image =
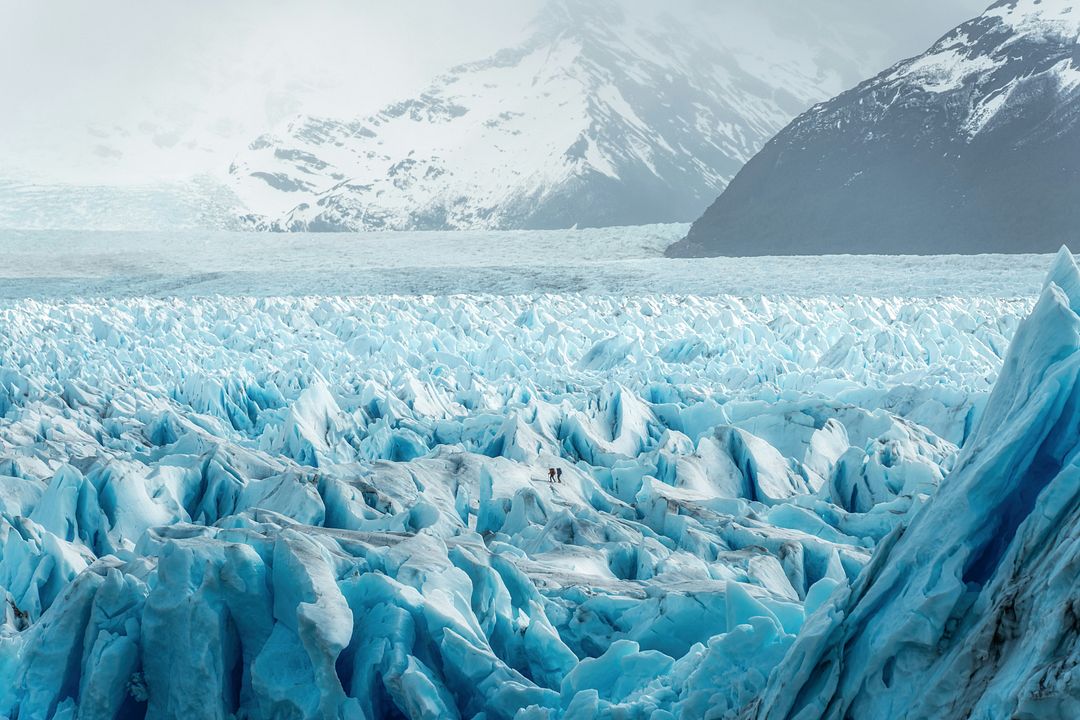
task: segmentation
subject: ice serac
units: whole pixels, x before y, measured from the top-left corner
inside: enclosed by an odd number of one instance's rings
[[[951,30],[925,53],[902,62],[858,86],[804,113],[772,139],[740,172],[684,239],[667,250],[671,257],[834,254],[1047,253],[1072,240],[1080,221],[1080,26],[1080,11],[1073,0],[999,0],[980,16]]]
[[[1030,317],[1019,327],[998,382],[981,420],[939,492],[906,528],[900,527],[885,540],[853,588],[838,593],[809,619],[786,659],[776,668],[754,714],[758,719],[878,717],[1074,718],[1080,716],[1080,685],[1075,674],[1080,658],[1077,599],[1080,595],[1080,315],[1080,272],[1065,249],[1058,256],[1041,297]]]
[[[1013,414],[1010,404],[986,399],[1028,300],[960,299],[618,297],[520,296],[145,299],[13,303],[0,309],[0,575],[0,716],[27,718],[486,718],[490,720],[645,717],[686,720],[739,713],[763,694],[773,669],[871,563],[873,549],[924,505],[957,462],[958,443],[987,443],[985,427]],[[1076,272],[1064,253],[1051,278],[1075,297]],[[1034,344],[1026,329],[1016,347]]]

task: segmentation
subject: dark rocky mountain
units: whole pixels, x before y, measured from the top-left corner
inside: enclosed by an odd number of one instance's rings
[[[745,166],[684,239],[667,250],[673,257],[866,253],[899,254],[1052,252],[1080,231],[1080,0],[1003,0],[943,37],[925,54],[903,62],[797,118]]]

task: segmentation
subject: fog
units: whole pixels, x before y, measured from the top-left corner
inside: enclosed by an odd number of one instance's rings
[[[50,0],[46,2],[0,0],[0,87],[6,111],[0,115],[0,178],[24,177],[85,183],[157,180],[203,172],[222,164],[238,145],[298,113],[352,116],[376,110],[387,101],[410,96],[446,67],[485,56],[522,38],[543,0],[398,0],[394,2],[331,0],[187,0],[178,3],[161,0]],[[873,74],[897,60],[920,51],[958,22],[981,12],[987,0],[905,0],[891,3],[851,0],[678,0],[662,4],[669,12],[705,22],[729,8],[762,15],[769,23],[791,23],[790,32],[813,36],[826,29],[841,32],[858,51],[849,61],[852,82]],[[741,33],[740,43],[754,42],[744,29],[717,23],[717,41]],[[629,13],[656,12],[655,1],[621,0]]]

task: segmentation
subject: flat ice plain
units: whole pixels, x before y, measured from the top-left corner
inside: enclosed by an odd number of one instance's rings
[[[938,257],[892,256],[671,260],[663,258],[663,249],[685,235],[689,225],[656,226],[572,231],[452,233],[297,234],[28,231],[0,230],[0,298],[140,295],[153,296],[251,295],[255,296],[421,294],[480,294],[583,293],[592,294],[795,295],[800,296],[849,295],[917,297],[955,296],[1035,297],[1048,261],[1037,255],[942,256]]]
[[[846,258],[673,261],[658,257],[682,226],[578,232],[335,236],[0,233],[0,328],[0,715],[38,718],[686,718],[901,717],[916,704],[901,684],[928,690],[911,716],[1075,717],[1075,686],[1049,672],[1057,617],[1040,608],[1042,645],[1011,656],[992,635],[998,655],[962,693],[941,680],[951,641],[982,653],[977,621],[993,628],[995,587],[1008,589],[1013,619],[1035,611],[1002,568],[1056,578],[1015,543],[1006,561],[992,539],[1035,532],[1015,507],[1027,508],[1043,534],[1073,526],[1026,493],[1031,458],[997,456],[1011,448],[1033,448],[1054,493],[1068,487],[1069,401],[1059,402],[1080,336],[1080,279],[1070,257]],[[881,656],[861,650],[862,631],[892,642]],[[906,588],[914,558],[932,558],[918,589]],[[936,679],[893,683],[897,657],[911,677]],[[877,577],[895,592],[871,604]],[[1039,597],[1069,597],[1060,582]],[[561,484],[546,480],[551,466],[564,470]],[[958,490],[939,493],[956,472]]]

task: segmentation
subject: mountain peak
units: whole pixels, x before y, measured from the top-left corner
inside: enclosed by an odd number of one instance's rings
[[[747,254],[1049,252],[1073,238],[1080,221],[1080,167],[1062,158],[1077,158],[1080,148],[1080,5],[1076,0],[1007,0],[954,29],[923,54],[902,62],[800,117],[777,136],[743,170],[682,241],[668,251],[675,255]]]
[[[234,161],[230,174],[235,191],[250,212],[247,221],[256,228],[286,230],[465,229],[554,228],[684,222],[698,215],[745,161],[789,119],[818,98],[820,73],[809,83],[804,67],[763,65],[761,70],[743,70],[740,57],[670,18],[664,24],[638,23],[614,0],[552,0],[537,14],[531,37],[488,58],[453,68],[420,93],[362,119],[301,118],[255,140]]]
[[[984,13],[983,18],[999,18],[1003,23],[1020,32],[1036,32],[1049,33],[1067,39],[1076,40],[1080,33],[1080,4],[1075,0],[999,0]]]

